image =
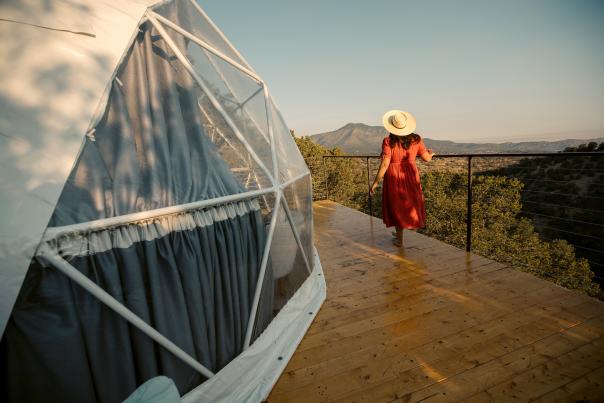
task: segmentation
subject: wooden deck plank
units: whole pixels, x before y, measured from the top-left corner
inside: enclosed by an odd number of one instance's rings
[[[383,295],[391,297],[384,301],[373,298],[369,301],[362,301],[352,295],[348,305],[346,300],[340,300],[337,306],[328,306],[324,315],[318,317],[315,324],[308,333],[309,336],[318,333],[324,333],[330,330],[337,328],[368,318],[374,318],[383,315],[399,315],[399,310],[410,310],[414,309],[415,305],[432,303],[441,304],[446,304],[447,300],[440,298],[434,298],[434,295],[426,292],[428,288],[433,286],[423,280],[414,286],[409,287],[409,284],[402,284],[395,291],[395,295],[389,290]],[[448,288],[447,292],[453,292],[461,290],[465,285]],[[477,285],[472,285],[471,287],[477,287]]]
[[[523,401],[529,400],[536,385],[529,382],[521,385],[515,383],[511,380],[516,374],[520,374],[554,359],[567,356],[576,350],[581,352],[574,357],[588,361],[592,364],[600,365],[600,359],[590,359],[590,354],[596,353],[597,347],[589,342],[602,333],[600,327],[592,327],[586,323],[581,323],[566,331],[553,333],[534,342],[516,349],[506,354],[469,368],[463,371],[457,371],[464,366],[458,362],[446,363],[438,369],[447,377],[439,382],[411,393],[405,393],[397,390],[397,401],[413,402],[428,399],[432,402],[438,401],[443,402],[456,401],[480,392],[490,387],[486,392],[491,397],[490,401],[513,401],[519,399]],[[525,334],[526,337],[538,337],[540,328],[529,328]],[[541,379],[545,384],[551,381],[544,373]],[[580,333],[591,336],[576,337]],[[562,376],[559,372],[554,376]],[[469,360],[467,354],[464,360]],[[518,393],[509,393],[511,390]],[[506,382],[499,385],[502,381]]]
[[[444,297],[433,294],[413,299],[405,298],[388,303],[388,309],[383,309],[379,311],[370,310],[366,315],[353,316],[354,320],[348,321],[344,319],[344,323],[339,323],[331,327],[324,327],[321,331],[309,333],[299,351],[303,351],[310,348],[331,343],[338,343],[344,338],[354,336],[360,332],[367,333],[374,329],[380,331],[385,327],[389,330],[396,331],[390,326],[409,319],[421,318],[425,320],[432,319],[431,315],[442,312],[443,315],[436,316],[434,320],[445,320],[455,312],[470,313],[472,304],[478,309],[489,303],[485,297],[464,300],[457,296],[463,305],[457,304],[453,310],[450,294],[454,294],[454,290],[448,289],[448,295]],[[473,284],[469,286],[465,286],[466,290],[476,287],[485,287],[485,284]],[[500,308],[511,312],[512,306],[504,306]],[[365,337],[372,337],[369,333]],[[500,312],[496,310],[489,313]]]
[[[602,357],[595,350],[602,345],[604,306],[601,302],[427,237],[410,231],[405,231],[405,249],[392,246],[390,231],[378,220],[330,202],[315,203],[315,242],[324,268],[328,295],[325,303],[269,397],[268,402],[375,401],[458,400],[479,401],[535,398],[547,401],[547,397],[565,400],[583,396],[602,398]],[[541,382],[534,385],[529,380],[542,375]],[[573,359],[582,361],[571,365]]]
[[[536,399],[535,402],[543,403],[557,401],[570,401],[577,402],[581,401],[586,402],[601,400],[604,395],[604,366],[597,369],[571,381],[552,391]],[[484,393],[488,396],[487,392]]]
[[[584,335],[579,336],[575,335],[568,345],[577,347],[560,355],[553,355],[551,348],[540,353],[547,358],[542,364],[534,366],[506,381],[490,388],[485,391],[496,400],[513,400],[534,399],[542,396],[594,371],[604,365],[604,338],[592,340]],[[591,336],[601,335],[603,321],[600,317],[600,326]],[[564,333],[569,334],[572,330]],[[533,359],[533,363],[538,362]]]
[[[304,352],[308,363],[315,358],[320,360],[332,357],[336,355],[349,353],[362,347],[365,342],[375,344],[391,338],[407,337],[410,329],[415,325],[424,331],[431,332],[436,327],[448,328],[449,324],[453,328],[457,326],[468,327],[470,323],[478,323],[483,318],[487,318],[493,315],[510,312],[518,308],[514,300],[518,298],[518,290],[524,287],[532,287],[533,283],[522,281],[516,284],[515,292],[508,295],[497,290],[492,292],[489,296],[500,295],[499,300],[492,304],[488,303],[485,296],[489,294],[484,290],[480,290],[480,298],[477,292],[473,298],[465,298],[458,293],[447,291],[448,294],[434,295],[433,299],[421,304],[413,305],[413,309],[386,313],[378,317],[370,318],[356,322],[343,331],[338,331],[319,336],[311,335],[305,338],[298,349],[299,352]],[[381,321],[382,316],[387,316],[390,320],[386,322]],[[457,317],[458,321],[448,320],[453,317]],[[311,348],[312,352],[305,352]]]
[[[386,346],[371,361],[371,353],[376,354],[376,349],[366,349],[365,358],[356,361],[357,366],[347,375],[360,374],[357,378],[364,381],[364,387],[379,381],[392,381],[404,374],[409,382],[415,379],[420,381],[420,387],[431,384],[433,380],[422,376],[426,364],[435,367],[449,360],[463,365],[474,350],[474,356],[467,365],[475,365],[482,356],[490,359],[498,352],[503,355],[513,348],[533,342],[535,337],[556,333],[560,326],[560,322],[535,320],[535,312],[539,313],[541,309],[537,307],[524,314],[514,313],[493,320],[478,327],[460,332],[441,339],[436,339],[415,349],[404,355],[397,354],[398,344]],[[310,369],[311,373],[286,374],[304,382],[314,372],[317,376],[319,384],[324,383],[322,391],[336,398],[338,394],[333,387],[345,386],[347,391],[355,390],[350,381],[344,384],[334,381],[343,375],[338,372],[341,363],[350,365],[352,357],[346,357],[339,363],[332,362],[322,369],[330,370],[329,374],[316,367]],[[312,391],[312,387],[292,393],[298,396],[308,396]],[[369,398],[376,398],[372,391]],[[508,329],[510,334],[501,333]],[[335,378],[324,379],[330,375]],[[532,326],[528,332],[527,325]],[[387,400],[392,396],[388,395],[385,399]],[[412,383],[406,384],[410,388]]]

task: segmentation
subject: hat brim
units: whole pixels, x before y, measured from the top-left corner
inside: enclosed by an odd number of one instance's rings
[[[392,110],[385,113],[382,120],[384,128],[390,133],[399,136],[404,136],[410,134],[414,132],[416,128],[416,119],[411,113],[399,110]],[[407,118],[406,126],[401,129],[394,126],[390,123],[390,117],[399,112],[405,114]]]

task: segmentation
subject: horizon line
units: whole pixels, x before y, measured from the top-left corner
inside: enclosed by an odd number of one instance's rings
[[[441,138],[440,134],[435,136],[426,136],[422,135],[425,139],[437,141],[448,141],[454,143],[464,143],[493,144],[512,143],[541,142],[578,141],[598,140],[600,141],[604,140],[604,129],[584,129],[584,130],[536,133],[507,136],[498,136],[490,138],[478,139],[473,139],[469,138],[461,139]],[[336,129],[310,134],[299,134],[293,129],[295,137],[299,138],[304,137],[313,137],[320,135],[333,133],[350,125],[361,125],[373,128],[381,128],[381,125],[371,125],[360,122],[356,123],[350,122]]]

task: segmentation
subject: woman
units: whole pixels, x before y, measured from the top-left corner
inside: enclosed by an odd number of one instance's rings
[[[414,133],[416,126],[415,118],[408,112],[394,110],[386,113],[383,117],[383,125],[390,134],[382,142],[381,164],[370,191],[373,195],[381,179],[384,178],[382,205],[383,221],[387,227],[395,226],[396,230],[395,235],[394,245],[403,247],[403,229],[419,228],[425,226],[425,214],[424,199],[420,182],[419,172],[415,164],[415,159],[417,155],[425,161],[430,161],[435,154],[426,148],[423,141],[419,135]]]

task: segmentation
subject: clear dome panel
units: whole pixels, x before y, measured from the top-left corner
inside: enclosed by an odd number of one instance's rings
[[[271,97],[270,103],[273,132],[275,139],[275,151],[277,156],[279,171],[279,179],[281,183],[310,172],[299,150],[292,135],[281,114],[274,104]]]
[[[106,111],[92,134],[86,137],[78,159],[65,185],[50,223],[50,227],[67,225],[221,197],[247,191],[272,187],[272,159],[270,145],[261,135],[257,136],[258,144],[249,145],[249,141],[236,133],[210,98],[215,96],[207,94],[152,27],[150,23],[145,23],[120,68],[110,90]]]
[[[272,186],[272,181],[268,174],[272,174],[272,160],[269,166],[265,166],[268,173],[262,168],[254,157],[248,150],[245,143],[241,141],[230,126],[226,122],[222,114],[216,110],[205,94],[199,89],[200,93],[199,104],[199,110],[204,123],[204,127],[206,132],[224,160],[229,166],[232,173],[247,190],[265,189]],[[262,154],[266,154],[270,149],[267,145],[263,145],[266,149]]]
[[[293,231],[282,204],[278,207],[275,231],[270,248],[269,256],[255,323],[252,335],[252,342],[258,337],[305,281],[310,274],[303,257],[302,252],[295,239]]]
[[[268,134],[268,128],[267,113],[264,92],[264,87],[259,83],[224,60],[208,52],[204,49],[200,48],[201,52],[194,52],[190,55],[196,58],[191,62],[195,65],[204,63],[206,60],[198,60],[202,57],[205,56],[222,81],[221,86],[221,93],[225,99],[229,100],[232,106],[229,111],[233,112],[233,118],[241,128],[247,138],[263,137],[266,142],[270,144],[270,138]]]
[[[249,67],[245,62],[227,42],[214,25],[200,9],[193,4],[191,0],[175,0],[159,6],[153,9],[156,13],[166,18],[230,58],[244,67]]]
[[[270,138],[268,130],[268,114],[263,90],[253,96],[244,100],[241,105],[240,110],[243,115],[240,119],[247,123],[247,127],[250,127],[254,132],[258,132],[262,134],[266,141],[270,143]]]
[[[310,266],[313,268],[314,261],[313,254],[313,227],[312,194],[311,176],[309,175],[294,182],[286,187],[283,191],[284,199],[289,209],[290,213]]]
[[[259,196],[254,200],[258,202],[258,206],[268,233],[269,226],[271,218],[275,208],[275,201],[276,197],[275,193],[271,192],[270,193],[266,193]]]
[[[244,138],[258,158],[269,172],[273,172],[272,156],[268,131],[267,116],[262,85],[224,60],[214,55],[169,27],[163,24],[166,31],[179,49],[191,63],[194,70],[209,90],[212,96],[232,122],[234,127]]]
[[[208,58],[210,63],[216,70],[228,92],[237,105],[235,110],[243,116],[237,118],[249,130],[254,130],[253,135],[260,134],[269,142],[267,112],[264,94],[264,87],[255,80],[223,59],[203,49],[203,54]]]

